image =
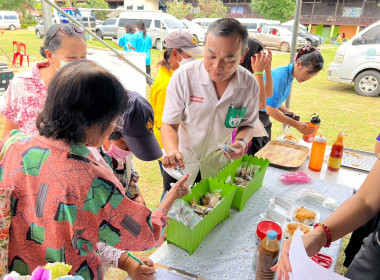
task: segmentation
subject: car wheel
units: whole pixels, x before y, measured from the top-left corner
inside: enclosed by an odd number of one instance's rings
[[[312,46],[312,42],[310,40],[306,40],[306,42],[307,46],[311,47]]]
[[[282,43],[281,43],[280,47],[280,51],[284,52],[288,52],[290,49],[290,45],[288,43],[284,42]]]
[[[16,28],[14,25],[11,25],[10,24],[9,29],[13,31],[17,29]]]
[[[99,38],[103,39],[103,38],[102,34],[100,30],[98,30],[97,29],[96,34]]]
[[[355,78],[354,82],[354,86],[355,92],[359,95],[365,96],[372,97],[378,96],[380,93],[380,72],[372,70],[368,70],[361,73]]]
[[[162,50],[163,46],[161,44],[161,40],[159,37],[157,40],[156,38],[155,44],[155,48],[159,50]]]
[[[37,30],[36,33],[37,38],[41,39],[43,36],[41,34],[39,30]]]

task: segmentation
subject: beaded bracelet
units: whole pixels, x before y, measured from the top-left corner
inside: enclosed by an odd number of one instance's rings
[[[315,227],[319,226],[323,228],[325,232],[327,237],[327,241],[326,245],[324,245],[325,248],[329,248],[331,244],[332,240],[331,232],[330,231],[327,226],[322,223],[317,223],[319,224],[315,224],[314,228],[317,228]]]
[[[256,75],[264,75],[264,73],[262,72],[256,72],[252,74]]]

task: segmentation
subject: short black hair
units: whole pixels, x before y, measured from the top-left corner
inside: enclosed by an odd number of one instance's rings
[[[251,38],[249,38],[248,41],[248,51],[244,58],[243,62],[240,65],[242,66],[252,73],[253,73],[253,71],[251,61],[251,57],[252,57],[257,53],[264,50],[264,46],[263,45],[259,40]]]
[[[92,126],[98,126],[102,127],[102,132],[108,128],[112,120],[123,113],[127,106],[128,98],[126,91],[117,78],[102,67],[93,62],[86,59],[80,59],[70,63],[59,71],[52,80],[48,88],[48,94],[45,105],[36,122],[40,135],[57,139],[63,139],[70,143],[75,142],[79,142],[84,143],[86,137],[85,130]]]
[[[68,24],[56,24],[50,27],[46,33],[45,40],[44,38],[43,44],[40,48],[40,54],[45,58],[47,58],[45,52],[46,49],[48,49],[54,53],[55,53],[55,51],[61,47],[62,39],[66,38],[63,36],[76,37],[82,39],[86,42],[86,39],[84,33],[78,33],[74,31],[70,33],[66,33],[60,32],[56,33],[58,28],[62,26],[66,26],[75,28],[79,27],[68,22]]]
[[[230,36],[235,34],[239,34],[242,38],[243,45],[242,48],[242,53],[243,55],[248,46],[248,40],[249,36],[247,28],[241,23],[237,20],[232,18],[222,18],[224,19],[219,19],[210,24],[205,36],[205,43],[206,43],[208,35],[210,33],[216,36]]]

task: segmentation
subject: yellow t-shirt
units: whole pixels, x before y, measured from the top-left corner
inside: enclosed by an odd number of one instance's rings
[[[154,133],[156,137],[161,148],[162,148],[161,135],[162,116],[163,114],[165,104],[166,94],[167,87],[173,73],[173,70],[168,70],[165,66],[161,66],[158,74],[151,88],[150,96],[149,100],[152,106],[154,114]]]

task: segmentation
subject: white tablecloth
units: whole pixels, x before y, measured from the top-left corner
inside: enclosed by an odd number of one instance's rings
[[[216,227],[203,241],[197,249],[191,256],[184,250],[172,244],[164,244],[150,257],[154,262],[188,271],[206,279],[254,279],[254,274],[252,268],[252,261],[255,248],[254,241],[259,215],[265,211],[269,205],[269,201],[275,194],[287,200],[295,205],[304,205],[311,208],[319,210],[321,214],[321,221],[325,220],[332,212],[332,210],[296,199],[301,190],[312,189],[316,191],[330,196],[335,199],[341,204],[353,194],[353,188],[348,187],[324,180],[313,178],[311,183],[299,185],[285,185],[278,180],[279,175],[290,171],[269,167],[266,174],[262,188],[255,193],[248,202],[242,212],[231,210],[230,215],[227,219]],[[333,243],[331,247],[321,251],[334,258],[333,267],[335,267],[341,244],[341,240]]]

